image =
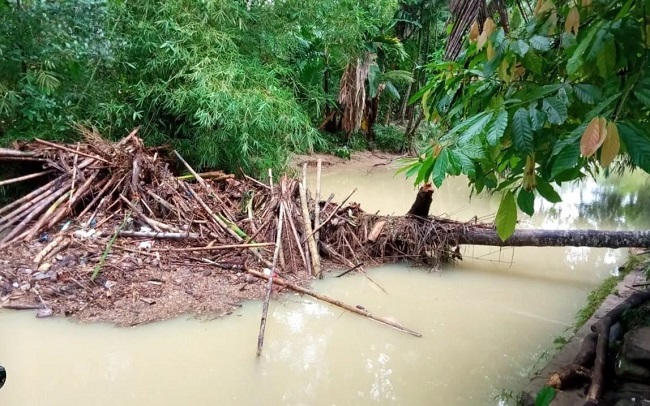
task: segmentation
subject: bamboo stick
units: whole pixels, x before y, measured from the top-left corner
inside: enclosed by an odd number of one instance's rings
[[[48,170],[40,172],[31,174],[18,177],[1,181],[0,182],[0,186],[3,186],[27,180],[32,179],[49,174],[53,172],[53,170]]]
[[[2,148],[0,148],[0,157],[32,157],[36,155],[36,152],[20,151],[14,149]]]
[[[35,141],[44,145],[69,152],[73,154],[78,154],[90,158],[101,161],[105,163],[110,165],[112,163],[107,160],[103,158],[98,156],[94,156],[90,154],[72,149],[58,144],[52,143],[35,137]]]
[[[422,337],[422,335],[414,331],[403,326],[399,323],[383,317],[373,315],[365,309],[361,309],[357,307],[346,304],[340,301],[327,296],[307,289],[289,282],[279,277],[274,279],[276,284],[287,287],[296,292],[308,295],[317,299],[331,304],[380,323],[389,326],[417,337]],[[259,278],[268,280],[270,278],[257,271],[250,269],[246,269],[247,272]]]
[[[196,247],[178,248],[165,248],[155,249],[149,250],[154,252],[157,251],[176,251],[180,252],[203,251],[223,250],[230,249],[236,249],[257,248],[271,246],[276,244],[272,242],[267,243],[238,244],[221,245],[213,246]]]
[[[48,220],[64,202],[68,198],[72,191],[68,191],[60,196],[46,211],[32,227],[19,238],[23,238],[24,241],[28,241],[34,237],[43,227]],[[62,207],[65,209],[65,206]]]
[[[30,210],[29,214],[23,218],[23,220],[3,238],[0,242],[0,249],[5,248],[12,243],[13,243],[12,239],[26,228],[28,223],[35,217],[41,213],[50,204],[56,199],[68,191],[70,185],[57,190]]]
[[[288,210],[284,201],[280,203],[285,207],[285,211],[289,213],[286,217],[290,225],[291,230],[298,247],[298,250],[304,263],[305,267],[309,269],[309,262],[302,247],[298,233],[289,210]]]
[[[186,168],[198,182],[199,184],[207,190],[210,191],[209,187],[202,177],[196,172],[194,170],[183,158],[175,149],[173,152],[176,156],[183,164]]]
[[[326,218],[326,220],[321,223],[318,228],[314,229],[313,233],[318,231],[329,222],[338,211],[347,201],[356,191],[357,189],[355,188],[342,202],[338,204],[334,211]],[[310,237],[311,235],[307,236]]]
[[[321,187],[321,178],[322,164],[322,160],[320,157],[317,162],[317,170],[316,177],[317,175],[316,184],[315,196],[314,215],[314,229],[316,230],[314,233],[314,238],[317,245],[320,240],[320,234],[319,230],[320,222],[320,209]]]
[[[91,188],[91,184],[99,174],[99,172],[94,172],[84,183],[82,186],[77,189],[77,193],[70,198],[69,202],[71,202],[73,206],[77,202],[79,198],[86,194],[87,191]],[[60,207],[56,213],[51,217],[46,226],[47,230],[53,227],[68,213],[71,213],[71,209],[64,205]],[[73,195],[73,191],[71,188],[70,194]]]
[[[61,180],[63,176],[59,176],[59,177],[33,191],[19,199],[1,208],[0,209],[0,214],[3,214],[26,202],[27,202],[36,197],[40,197],[47,190],[53,186],[57,182]],[[0,218],[0,223],[4,221]]]
[[[313,234],[307,201],[306,192],[306,164],[303,165],[303,181],[299,186],[299,190],[302,212],[304,232],[307,236],[307,243],[311,258],[312,270],[312,275],[316,277],[321,277],[320,259],[317,246]]]
[[[274,252],[273,261],[266,289],[266,296],[263,305],[263,309],[258,338],[257,351],[257,356],[261,355],[268,312],[269,305],[272,289],[273,282],[281,244],[280,245],[282,233],[284,212],[284,208],[281,204],[279,211],[278,220],[278,225],[276,237],[276,247]]]

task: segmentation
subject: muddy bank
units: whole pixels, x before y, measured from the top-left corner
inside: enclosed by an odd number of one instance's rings
[[[521,393],[521,404],[531,406],[536,404],[535,400],[539,392],[552,382],[557,385],[558,372],[564,370],[569,366],[575,364],[575,360],[581,358],[579,354],[585,354],[585,349],[592,345],[596,352],[596,338],[592,327],[602,320],[633,295],[638,295],[642,287],[633,287],[646,283],[645,272],[645,265],[635,268],[623,278],[591,317],[551,359],[544,368],[538,371]],[[619,403],[624,405],[643,404],[650,400],[650,387],[644,387],[614,377],[613,354],[609,354],[605,369],[604,392],[601,396],[602,404],[615,404],[623,398],[632,403]],[[590,379],[584,376],[576,375],[573,379],[583,380],[582,383],[566,381],[571,387],[555,391],[555,395],[552,401],[546,404],[557,406],[586,404]],[[616,331],[609,332],[609,339],[615,342],[620,340],[620,327],[616,327]],[[591,371],[585,370],[591,379],[596,379]],[[637,393],[626,394],[632,386]],[[592,360],[587,366],[594,365]]]

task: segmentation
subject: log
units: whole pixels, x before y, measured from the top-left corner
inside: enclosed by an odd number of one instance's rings
[[[542,247],[547,246],[597,247],[610,248],[637,247],[650,248],[650,231],[617,231],[595,230],[515,230],[512,236],[504,241],[500,239],[495,230],[483,227],[473,227],[468,225],[459,236],[458,244],[499,246],[503,247],[528,246]]]
[[[587,381],[591,380],[592,376],[591,372],[588,368],[593,364],[596,353],[598,334],[594,333],[590,333],[584,338],[583,343],[579,351],[574,358],[572,362],[551,375],[547,381],[547,385],[557,389],[565,390]]]

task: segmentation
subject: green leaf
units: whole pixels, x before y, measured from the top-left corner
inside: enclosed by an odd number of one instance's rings
[[[567,170],[572,169],[576,167],[578,163],[580,154],[580,147],[579,143],[575,142],[565,146],[556,157],[552,167],[551,174],[551,179],[555,179],[556,176]]]
[[[560,125],[566,121],[567,117],[567,107],[559,98],[555,97],[548,97],[543,100],[543,108],[547,115],[548,119],[551,124],[555,124]]]
[[[543,128],[545,121],[545,113],[535,108],[537,103],[533,103],[529,109],[529,114],[532,128],[533,132],[538,131]]]
[[[385,89],[393,98],[398,100],[400,99],[400,95],[398,91],[392,82],[386,82],[385,85]]]
[[[599,88],[593,85],[589,84],[576,84],[572,87],[577,98],[582,102],[588,104],[594,104],[598,100],[602,98],[602,94]]]
[[[467,128],[459,138],[458,143],[461,145],[467,143],[471,139],[482,133],[486,126],[493,116],[493,112],[486,112],[477,115],[481,117],[473,121],[473,123],[469,126]]]
[[[556,390],[552,387],[548,386],[544,386],[543,388],[539,390],[535,399],[535,406],[549,406],[554,398],[556,394]]]
[[[530,45],[535,49],[542,52],[545,52],[551,49],[551,39],[548,37],[546,37],[538,35],[534,35],[534,36],[530,38]]]
[[[538,176],[536,178],[536,188],[540,195],[548,201],[552,203],[557,203],[562,201],[560,196],[555,190],[552,185],[542,178]]]
[[[647,107],[650,108],[650,89],[646,88],[638,88],[633,92],[636,98]]]
[[[426,181],[431,174],[433,169],[435,158],[432,150],[426,157],[419,167],[417,166],[414,168],[419,168],[417,172],[417,176],[414,183],[419,184]],[[407,172],[407,178],[411,171]]]
[[[526,54],[528,51],[530,47],[527,43],[520,39],[515,42],[511,43],[510,47],[513,52],[519,56],[523,58]]]
[[[523,60],[523,66],[528,70],[534,73],[538,74],[542,74],[543,59],[540,56],[533,52],[528,52],[525,56]]]
[[[533,152],[533,134],[528,110],[524,108],[519,108],[513,117],[512,136],[515,147],[521,152],[528,154]]]
[[[504,133],[508,123],[508,113],[504,110],[500,110],[488,126],[487,135],[487,141],[489,145],[494,146],[498,144]]]
[[[512,235],[515,229],[517,218],[517,210],[514,196],[512,192],[508,191],[503,196],[498,209],[495,220],[496,230],[498,235],[503,242]]]
[[[534,213],[534,200],[535,196],[533,192],[526,190],[522,188],[519,191],[517,198],[517,203],[520,209],[525,213],[531,217]]]
[[[645,128],[636,123],[628,122],[618,122],[617,125],[621,139],[627,150],[633,163],[642,169],[647,173],[650,173],[650,135]]]
[[[435,162],[431,176],[434,184],[438,188],[441,186],[446,176],[447,171],[449,163],[449,153],[448,149],[443,149],[440,153]]]
[[[589,30],[587,34],[584,38],[580,40],[578,46],[574,51],[571,57],[567,62],[566,68],[569,75],[572,75],[578,71],[583,63],[583,57],[586,50],[599,28],[602,24],[602,22],[598,22],[595,26],[589,28]]]
[[[616,62],[616,50],[615,45],[613,39],[605,43],[603,47],[601,52],[597,56],[596,64],[601,77],[606,78],[616,73],[614,70]]]
[[[471,179],[476,176],[476,172],[474,163],[469,156],[468,156],[463,152],[459,150],[452,150],[452,153],[458,162],[460,166],[461,172],[468,176]]]

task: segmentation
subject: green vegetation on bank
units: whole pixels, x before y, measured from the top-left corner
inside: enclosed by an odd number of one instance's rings
[[[625,276],[638,267],[642,267],[648,278],[650,270],[650,253],[638,255],[631,255],[623,267],[620,267],[618,275],[606,278],[601,285],[588,294],[584,307],[578,311],[574,325],[574,332],[583,326],[596,311],[610,294],[615,293],[615,289],[617,285]]]

